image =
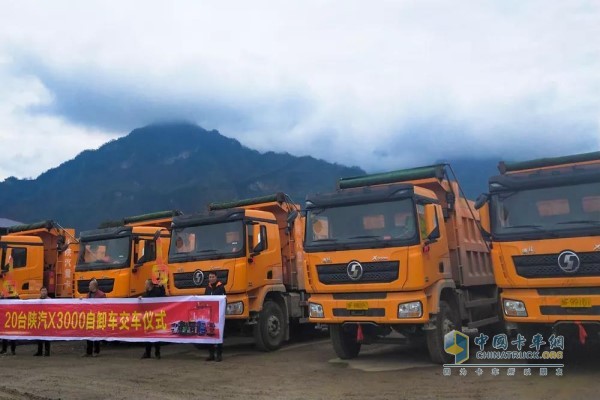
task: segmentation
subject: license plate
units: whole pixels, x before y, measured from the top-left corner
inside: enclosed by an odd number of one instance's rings
[[[561,307],[568,308],[587,308],[592,307],[591,300],[590,298],[574,297],[570,297],[572,298],[562,298],[561,301]]]
[[[345,307],[349,310],[368,310],[368,302],[366,301],[349,301],[351,302],[347,302],[347,307]]]

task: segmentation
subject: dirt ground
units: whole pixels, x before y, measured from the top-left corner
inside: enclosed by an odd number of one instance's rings
[[[523,376],[523,369],[517,368],[517,376],[506,376],[506,368],[497,376],[492,376],[490,368],[480,377],[471,368],[466,377],[459,375],[459,370],[453,370],[452,376],[444,376],[442,366],[430,364],[426,350],[396,345],[373,345],[365,348],[358,359],[347,362],[337,359],[327,338],[318,338],[308,342],[292,343],[277,352],[269,353],[258,352],[248,343],[226,344],[223,363],[205,362],[206,353],[188,345],[167,345],[163,347],[163,359],[139,359],[144,349],[140,346],[128,344],[104,344],[99,358],[82,358],[84,342],[62,342],[53,344],[51,357],[31,357],[35,350],[32,344],[17,346],[17,356],[1,356],[0,361],[0,399],[178,399],[201,398],[239,400],[266,399],[347,399],[502,399],[595,399],[600,391],[600,366],[597,361],[598,349],[587,349],[571,356],[564,363],[564,376],[556,376],[554,370],[549,371],[548,376],[539,376],[539,370],[532,369],[533,376]]]

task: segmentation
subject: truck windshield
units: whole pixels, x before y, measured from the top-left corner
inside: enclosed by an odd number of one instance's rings
[[[231,258],[243,255],[244,248],[243,221],[238,219],[238,221],[226,222],[203,225],[185,227],[179,228],[175,227],[172,232],[169,254],[169,261],[182,262],[211,259]]]
[[[307,224],[305,248],[334,248],[338,246],[356,248],[386,247],[395,244],[411,244],[418,241],[418,234],[415,210],[412,199],[401,199],[403,200],[362,204],[337,206],[309,209],[307,215]]]
[[[600,185],[597,182],[557,187],[541,188],[502,192],[492,195],[492,226],[493,234],[502,237],[510,238],[526,235],[555,237],[564,234],[575,233],[586,234],[582,231],[590,230],[597,232],[600,225]]]
[[[76,271],[103,270],[108,269],[116,269],[129,266],[129,262],[131,250],[131,237],[127,236],[128,237],[111,238],[99,240],[85,241],[80,242],[82,246],[76,268]]]

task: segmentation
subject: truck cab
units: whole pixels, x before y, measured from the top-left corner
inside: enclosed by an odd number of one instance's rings
[[[79,247],[74,230],[62,228],[58,223],[49,220],[33,224],[15,226],[8,228],[7,233],[0,238],[0,289],[2,297],[28,299],[39,297],[39,292],[42,287],[46,287],[50,296],[55,297],[72,297],[73,291],[73,274]]]
[[[303,228],[297,208],[284,193],[269,196],[219,204],[210,204],[208,213],[188,215],[174,218],[169,255],[170,289],[172,295],[204,295],[208,282],[208,272],[215,272],[218,278],[225,286],[227,294],[226,325],[229,332],[253,335],[256,345],[263,351],[276,350],[289,336],[289,323],[294,320],[307,319],[304,285],[304,275],[297,262],[298,258],[302,259],[301,245]]]
[[[472,203],[461,196],[458,183],[447,178],[445,164],[361,177],[342,179],[336,192],[308,196],[306,202],[306,235],[304,243],[310,296],[310,322],[328,325],[334,350],[342,359],[357,357],[363,344],[422,337],[426,338],[432,359],[438,363],[450,360],[443,347],[444,336],[453,330],[460,331],[463,325],[477,327],[499,321],[493,310],[497,300],[487,248],[477,229],[477,216],[473,211]]]
[[[89,283],[93,278],[98,281],[99,289],[106,293],[107,297],[113,297],[122,298],[139,296],[145,292],[145,280],[152,279],[156,282],[164,283],[168,277],[168,269],[166,265],[166,257],[169,247],[170,235],[169,230],[173,216],[182,214],[177,211],[168,211],[125,218],[121,226],[85,231],[80,234],[81,249],[75,270],[76,287],[75,292],[75,297],[86,297],[89,292]]]
[[[489,179],[489,193],[481,196],[477,205],[480,209],[483,229],[492,243],[492,258],[497,285],[502,288],[502,301],[504,316],[510,330],[518,331],[559,329],[572,330],[578,329],[600,331],[600,167],[600,152],[512,163],[501,162],[499,166],[500,174]]]

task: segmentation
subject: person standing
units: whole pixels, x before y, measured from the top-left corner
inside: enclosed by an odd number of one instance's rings
[[[96,279],[92,279],[89,284],[89,289],[88,298],[95,299],[102,298],[106,298],[106,294],[98,288],[98,283]],[[91,357],[91,356],[95,357],[99,355],[100,349],[100,341],[92,341],[88,340],[87,343],[86,352],[83,357]]]
[[[38,349],[34,356],[42,356],[42,354],[47,357],[50,356],[50,341],[44,340],[39,340],[38,342],[37,340],[38,345]],[[42,287],[40,290],[40,299],[48,299],[48,292],[46,287]],[[42,352],[43,348],[46,351]]]
[[[8,349],[9,344],[10,346],[10,355],[16,355],[16,341],[12,340],[1,339],[1,347],[0,354],[6,354]],[[5,299],[4,295],[0,295],[0,299]]]
[[[146,292],[143,297],[165,297],[166,293],[164,286],[154,285],[151,279],[147,279],[145,285]],[[151,341],[146,344],[144,355],[140,358],[144,359],[151,358],[152,345]],[[155,350],[155,355],[156,359],[161,359],[160,348],[160,342],[154,342]],[[140,299],[142,298],[140,295]]]
[[[226,296],[225,286],[217,278],[216,272],[212,271],[208,274],[209,282],[205,291],[205,295],[214,295],[216,296],[221,295]],[[213,361],[222,362],[222,351],[223,343],[217,344],[211,344],[209,348],[209,356],[205,361]],[[215,350],[216,352],[216,358],[215,355]]]
[[[8,346],[10,343],[10,355],[16,355],[16,341],[12,340],[10,340],[2,339],[2,344],[0,352],[0,354],[6,354],[7,352]]]

